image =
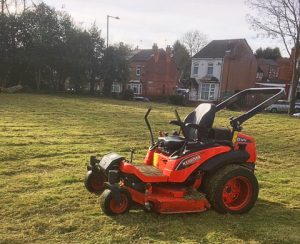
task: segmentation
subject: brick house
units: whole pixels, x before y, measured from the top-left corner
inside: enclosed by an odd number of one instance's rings
[[[294,49],[292,49],[291,57],[289,58],[279,58],[275,60],[263,59],[258,59],[257,62],[258,64],[256,84],[257,87],[280,87],[285,88],[286,94],[285,99],[289,100],[290,96],[293,72],[293,62],[292,58],[290,58],[294,56]],[[297,88],[296,99],[300,101],[300,80]],[[271,70],[276,70],[276,73]]]
[[[290,58],[279,58],[275,60],[271,59],[258,58],[257,61],[257,67],[256,86],[259,87],[280,87],[285,88],[286,92],[286,97],[287,99],[292,78],[292,63]]]
[[[231,39],[227,40],[213,40],[196,54],[192,57],[191,73],[190,92],[189,99],[192,101],[217,101],[238,91],[255,86],[255,82],[257,67],[256,59],[250,47],[245,39]]]
[[[144,49],[137,52],[130,58],[131,74],[131,78],[127,85],[129,89],[133,90],[135,95],[139,96],[156,97],[161,97],[170,95],[175,92],[179,77],[179,73],[171,55],[171,49],[169,45],[166,50],[162,49],[158,49],[156,45],[151,49]]]
[[[258,68],[256,78],[256,82],[263,82],[276,80],[278,79],[279,71],[279,66],[276,61],[272,59],[258,58],[257,61]]]

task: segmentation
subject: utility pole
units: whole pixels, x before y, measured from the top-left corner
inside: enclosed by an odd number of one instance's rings
[[[109,45],[109,18],[113,18],[118,20],[121,19],[117,16],[115,17],[113,16],[107,15],[107,49]]]

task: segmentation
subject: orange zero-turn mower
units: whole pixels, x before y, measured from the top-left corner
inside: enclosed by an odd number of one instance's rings
[[[284,89],[278,88],[250,88],[238,93],[217,105],[206,103],[201,104],[182,121],[175,109],[176,120],[169,122],[180,127],[179,133],[171,135],[161,135],[155,142],[148,119],[151,108],[146,113],[145,120],[151,135],[151,145],[148,150],[143,164],[132,164],[132,152],[130,161],[114,152],[105,155],[101,158],[92,156],[88,165],[88,170],[85,180],[85,186],[92,193],[100,194],[100,204],[103,212],[109,215],[123,214],[129,210],[133,203],[141,206],[144,210],[167,214],[176,213],[203,212],[211,207],[218,212],[223,213],[240,214],[248,212],[254,205],[258,196],[258,183],[254,173],[256,157],[256,146],[253,137],[241,133],[241,124],[278,100],[284,93]],[[244,95],[269,94],[269,98],[247,112],[237,117],[230,118],[231,129],[213,127],[216,112],[240,100]]]

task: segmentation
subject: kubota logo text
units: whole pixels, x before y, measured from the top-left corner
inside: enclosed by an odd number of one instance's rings
[[[201,157],[198,155],[195,156],[184,160],[183,160],[180,165],[181,169],[182,167],[186,167],[189,166],[193,164],[197,161],[200,160]]]

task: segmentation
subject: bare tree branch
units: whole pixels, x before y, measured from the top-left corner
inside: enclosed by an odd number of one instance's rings
[[[195,31],[190,31],[184,34],[182,38],[182,43],[185,45],[189,52],[190,56],[192,56],[196,53],[200,51],[202,47],[204,47],[207,43],[207,39],[206,35],[202,33],[197,30],[193,30]]]
[[[280,37],[287,51],[291,57],[293,65],[293,74],[291,87],[290,104],[289,114],[292,114],[294,111],[297,87],[299,82],[300,70],[295,63],[299,62],[300,50],[299,36],[300,34],[300,0],[248,0],[248,6],[256,12],[256,16],[250,16],[248,19],[254,28],[268,34],[267,36]],[[293,55],[291,55],[291,48],[294,48]]]

